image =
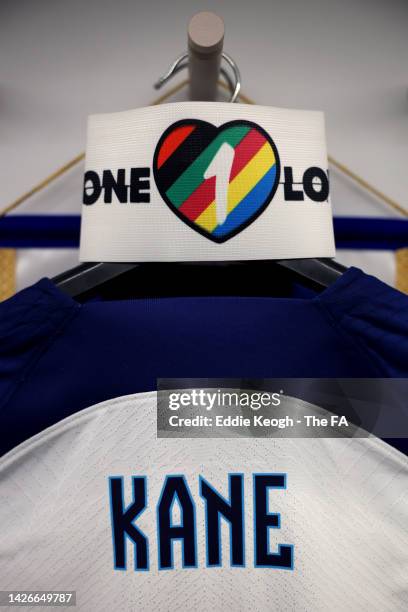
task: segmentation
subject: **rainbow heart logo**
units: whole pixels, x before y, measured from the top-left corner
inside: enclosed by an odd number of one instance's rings
[[[233,121],[218,127],[201,120],[192,119],[179,121],[170,126],[161,137],[155,150],[153,168],[156,185],[163,199],[170,208],[182,221],[205,237],[218,243],[224,242],[243,230],[263,212],[273,198],[279,182],[280,166],[278,151],[271,137],[256,123],[245,121]]]

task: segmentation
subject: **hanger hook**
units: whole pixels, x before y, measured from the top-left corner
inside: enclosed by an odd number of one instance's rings
[[[228,64],[233,74],[234,80],[232,80],[228,72],[222,67],[220,68],[220,72],[225,79],[231,91],[231,97],[229,101],[232,103],[236,102],[241,88],[241,77],[239,69],[235,61],[230,56],[223,52],[221,55],[222,59]],[[166,73],[162,75],[154,85],[154,89],[159,89],[180,71],[188,67],[188,53],[183,53],[172,63]]]

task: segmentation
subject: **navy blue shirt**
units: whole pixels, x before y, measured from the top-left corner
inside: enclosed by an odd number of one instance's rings
[[[109,302],[97,301],[81,305],[65,295],[47,278],[0,304],[0,408],[1,454],[33,435],[73,413],[109,398],[156,389],[156,378],[246,378],[403,377],[408,375],[408,297],[353,267],[328,289],[310,299],[257,297],[213,297],[142,299]]]

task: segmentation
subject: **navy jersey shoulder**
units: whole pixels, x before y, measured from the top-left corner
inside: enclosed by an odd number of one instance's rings
[[[232,297],[143,299],[113,302],[92,302],[80,305],[59,291],[50,280],[44,279],[0,305],[0,430],[7,433],[2,436],[0,452],[5,452],[29,437],[75,412],[110,398],[155,389],[157,377],[169,378],[370,377],[398,377],[407,375],[408,351],[408,297],[352,267],[328,290],[310,299]]]

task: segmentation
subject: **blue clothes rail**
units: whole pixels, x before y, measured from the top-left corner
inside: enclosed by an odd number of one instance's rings
[[[0,248],[75,248],[79,247],[80,223],[80,215],[11,215],[0,219]],[[361,249],[394,250],[401,248],[408,247],[408,219],[392,219],[364,217],[334,217],[334,228],[337,249]]]

